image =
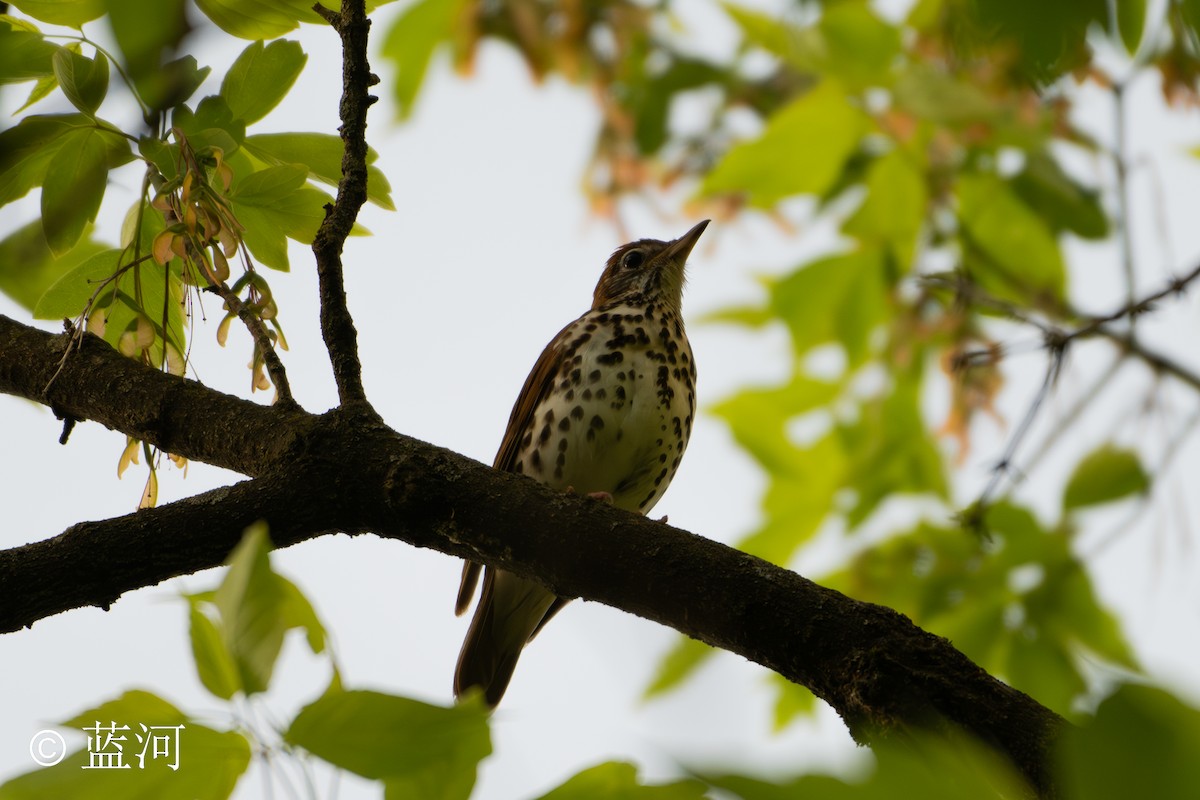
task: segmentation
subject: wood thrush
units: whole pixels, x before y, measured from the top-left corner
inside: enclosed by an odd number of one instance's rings
[[[705,220],[674,241],[644,239],[621,246],[611,255],[596,288],[591,309],[563,329],[545,348],[525,381],[512,412],[493,467],[530,476],[558,490],[579,492],[608,500],[620,508],[647,514],[666,490],[680,462],[691,431],[695,405],[695,365],[680,314],[686,259],[709,222]],[[459,656],[453,684],[456,697],[473,687],[481,687],[490,706],[498,704],[507,687],[523,647],[566,602],[539,584],[488,566],[484,572],[482,593]],[[464,566],[455,612],[461,615],[472,601],[481,566],[468,561]]]

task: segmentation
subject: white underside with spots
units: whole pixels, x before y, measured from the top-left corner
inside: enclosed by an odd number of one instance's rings
[[[686,446],[694,410],[694,364],[685,340],[676,339],[679,348],[668,352],[660,336],[664,325],[676,325],[674,314],[645,316],[646,308],[619,307],[587,314],[564,332],[561,341],[574,343],[591,323],[597,325],[588,340],[575,346],[574,355],[555,378],[555,390],[536,408],[531,434],[518,451],[520,471],[557,489],[581,493],[608,492],[617,507],[647,514],[667,489]],[[639,341],[614,348],[608,345],[617,332],[614,316],[625,335],[636,335]],[[671,380],[668,392],[661,369],[682,378]],[[620,362],[612,363],[614,351],[621,352]],[[569,394],[559,390],[569,381]]]

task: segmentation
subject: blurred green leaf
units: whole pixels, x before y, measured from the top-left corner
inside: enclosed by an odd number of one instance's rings
[[[34,115],[26,117],[15,126],[0,132],[0,206],[26,195],[32,188],[42,185],[49,163],[62,144],[62,136],[76,129],[78,122],[87,120],[82,114],[44,116]]]
[[[705,177],[700,190],[703,195],[743,194],[752,205],[766,208],[789,196],[806,193],[820,194],[834,182],[865,129],[864,115],[849,102],[844,89],[835,80],[825,79],[814,88],[773,115],[762,134],[757,138],[734,145]]]
[[[834,508],[835,494],[843,487],[848,460],[838,437],[830,433],[808,447],[795,447],[786,473],[774,475],[763,499],[764,522],[761,527],[737,544],[739,549],[779,565],[787,565],[797,549],[815,534]]]
[[[77,28],[83,24],[101,16],[106,9],[106,0],[11,0],[10,4],[30,16],[43,22]]]
[[[397,17],[385,35],[382,51],[383,57],[394,63],[396,75],[393,81],[393,96],[396,102],[398,119],[405,119],[412,113],[430,61],[435,50],[452,36],[456,21],[466,7],[466,0],[416,0]]]
[[[269,555],[271,544],[264,523],[247,528],[245,536],[230,556],[228,570],[214,597],[227,647],[236,666],[241,689],[248,695],[264,691],[269,685],[287,628],[282,609],[286,592],[271,569]]]
[[[985,523],[993,538],[991,545],[961,529],[922,523],[856,555],[845,567],[820,579],[822,584],[860,600],[886,605],[910,616],[917,625],[949,639],[973,661],[1059,713],[1071,716],[1076,698],[1088,686],[1080,663],[1085,657],[1136,670],[1136,665],[1115,617],[1102,606],[1080,561],[1072,554],[1069,539],[1059,532],[1046,530],[1029,511],[1009,503],[996,503],[987,509]]]
[[[185,596],[189,604],[189,635],[194,662],[202,685],[216,697],[229,701],[242,687],[235,661],[227,646],[217,623],[207,615],[204,609],[205,603],[200,601],[197,596]]]
[[[852,88],[858,88],[889,84],[892,65],[899,55],[901,43],[900,30],[877,16],[871,5],[865,2],[841,2],[826,5],[818,25],[825,51],[824,69]]]
[[[123,763],[130,765],[129,769],[89,769],[90,758],[87,749],[76,751],[54,766],[27,773],[0,785],[0,800],[43,800],[47,798],[87,798],[91,800],[147,800],[151,798],[182,797],[198,800],[222,800],[231,796],[238,780],[248,766],[251,755],[250,744],[244,736],[234,731],[219,731],[200,724],[154,694],[132,689],[118,698],[81,713],[60,725],[92,737],[99,735],[103,741],[107,733],[87,732],[87,728],[117,726],[116,737],[123,736]],[[169,736],[169,753],[154,756],[154,749],[144,750],[152,736]],[[181,726],[176,744],[173,731],[150,730],[151,726],[177,726]],[[177,754],[179,768],[174,770],[169,767]],[[139,762],[137,755],[144,752],[144,762]],[[111,743],[105,750],[113,751]]]
[[[120,250],[110,249],[98,252],[83,260],[56,280],[39,298],[34,309],[34,317],[40,319],[53,319],[74,318],[82,312],[88,300],[99,287],[100,283],[110,277],[117,271],[122,255]]]
[[[46,243],[40,220],[35,220],[13,232],[0,242],[0,291],[27,309],[33,311],[44,294],[56,281],[92,256],[104,249],[103,245],[86,235],[72,250],[56,258]]]
[[[817,707],[817,698],[810,690],[788,680],[775,672],[768,672],[767,679],[775,692],[773,726],[775,732],[780,732],[795,720],[812,714]]]
[[[53,75],[53,57],[60,48],[44,39],[40,33],[14,27],[6,20],[0,20],[0,85],[19,83],[31,80],[45,80]]]
[[[725,2],[721,5],[739,27],[747,42],[757,46],[782,59],[800,71],[806,73],[818,71],[821,67],[825,51],[825,45],[818,30],[814,27],[800,27],[790,24],[776,15]]]
[[[643,699],[649,699],[667,692],[679,686],[716,652],[711,646],[686,636],[680,636],[673,647],[663,657],[660,661],[654,677],[643,693]]]
[[[142,100],[152,109],[166,109],[186,101],[200,84],[195,78],[206,76],[210,68],[199,69],[194,57],[188,56],[167,62],[190,29],[184,0],[108,0],[108,17],[128,74]]]
[[[369,691],[330,691],[301,711],[285,733],[286,740],[341,768],[370,779],[384,781],[386,798],[427,798],[431,800],[466,800],[474,787],[478,763],[492,751],[486,710],[479,701],[465,702],[449,707],[440,707],[405,698]]]
[[[108,150],[102,134],[93,128],[81,128],[64,135],[63,142],[48,163],[41,196],[42,227],[50,250],[56,255],[64,254],[74,247],[83,234],[85,228],[95,220],[106,188],[108,173]]]
[[[233,117],[249,125],[265,117],[289,92],[306,63],[307,57],[298,42],[282,40],[265,45],[262,41],[253,42],[242,52],[226,74],[221,85],[220,94],[227,102]]]
[[[924,176],[914,163],[911,155],[899,149],[894,149],[873,163],[868,173],[866,188],[867,192],[864,202],[843,226],[844,231],[867,243],[890,245],[897,260],[907,270],[912,264],[918,235],[925,220],[928,195]]]
[[[766,781],[745,776],[701,774],[702,779],[742,800],[784,800],[789,797],[807,800],[896,800],[900,798],[920,798],[924,800],[996,800],[1029,796],[1030,790],[1001,756],[991,749],[962,737],[948,740],[927,736],[906,737],[902,740],[886,740],[871,746],[877,764],[868,776],[849,782],[826,776],[804,775],[787,782],[778,780]]]
[[[897,107],[923,120],[957,126],[990,120],[998,115],[997,102],[982,89],[974,84],[940,71],[925,63],[915,62],[901,70],[893,90],[894,100]]]
[[[815,346],[830,343],[839,344],[845,351],[852,368],[866,358],[870,332],[883,320],[886,298],[883,258],[880,250],[873,248],[864,248],[852,252],[826,257],[803,266],[777,282],[771,290],[771,306],[775,313],[788,326],[796,354],[803,354]]]
[[[1063,171],[1057,160],[1047,153],[1029,153],[1024,169],[1013,178],[1012,186],[1019,198],[1031,209],[1036,209],[1043,220],[1057,233],[1065,230],[1087,239],[1103,239],[1109,235],[1110,229],[1108,218],[1102,206],[1099,192],[1082,186]]]
[[[963,30],[970,30],[970,38],[959,38],[967,47],[993,46],[1010,47],[1017,57],[1016,64],[1022,75],[1035,82],[1046,83],[1085,63],[1090,56],[1086,32],[1093,23],[1105,27],[1108,19],[1107,0],[1059,0],[1050,4],[1040,0],[974,0],[963,5],[967,18]]]
[[[90,59],[66,47],[57,49],[52,60],[55,76],[65,95],[76,108],[88,116],[93,116],[107,93],[109,74],[108,59],[98,52],[94,59]]]
[[[311,133],[272,133],[249,135],[244,142],[245,148],[258,159],[272,166],[302,164],[309,169],[309,177],[332,186],[337,186],[341,178],[341,164],[343,152],[342,138],[331,134]],[[368,165],[368,199],[384,209],[396,210],[391,198],[391,187],[384,173],[376,167]],[[366,158],[369,165],[378,158],[378,153],[370,147]]]
[[[301,0],[196,0],[196,4],[205,15],[227,33],[248,40],[265,40],[274,39],[295,30],[301,22],[317,22],[322,20],[311,10],[312,4]],[[332,6],[336,11],[340,4],[331,2]]]
[[[584,770],[569,779],[560,786],[541,796],[538,800],[701,800],[705,797],[706,787],[696,780],[681,780],[669,784],[647,785],[639,782],[635,765],[623,762],[607,762]]]
[[[1149,477],[1143,468],[1136,452],[1105,444],[1095,450],[1080,461],[1067,483],[1063,498],[1063,510],[1068,511],[1082,507],[1101,504],[1120,499],[1129,495],[1146,491],[1149,486]]]
[[[1061,301],[1065,290],[1065,268],[1058,243],[1039,213],[1022,202],[1008,182],[989,174],[965,174],[960,177],[957,189],[960,219],[965,233],[980,257],[969,261],[972,277],[994,295],[1023,302],[1045,299]]]
[[[920,412],[920,375],[893,370],[891,376],[895,386],[883,396],[863,403],[857,420],[852,424],[841,424],[837,429],[848,463],[843,484],[856,494],[847,514],[847,522],[852,529],[863,522],[887,499],[901,494],[930,494],[946,499],[948,490],[943,458]]]
[[[1132,797],[1161,798],[1185,798],[1193,796],[1200,780],[1200,712],[1161,690],[1143,686],[1125,685],[1102,703],[1090,723],[1065,730],[1060,749],[1060,760],[1064,787],[1069,797],[1091,800],[1121,800]]]
[[[1142,37],[1146,19],[1147,7],[1147,0],[1118,0],[1115,4],[1115,19],[1118,33],[1128,53],[1132,55],[1137,52]]]

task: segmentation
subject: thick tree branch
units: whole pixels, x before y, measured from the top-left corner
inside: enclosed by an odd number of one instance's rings
[[[193,381],[163,373],[123,357],[97,337],[85,334],[65,362],[61,360],[72,339],[69,335],[51,335],[0,315],[0,393],[15,395],[50,406],[59,417],[96,421],[172,453],[255,476],[277,468],[299,454],[311,416],[292,408],[269,408],[209,389]]]
[[[57,364],[65,339],[0,318],[0,391],[56,404],[75,417],[96,419],[195,460],[248,468],[258,479],[157,509],[102,522],[82,523],[54,539],[0,552],[0,630],[15,630],[71,606],[111,604],[120,593],[221,564],[248,522],[265,517],[278,547],[333,531],[366,531],[494,565],[540,581],[560,595],[596,600],[675,628],[716,647],[740,654],[810,688],[838,711],[857,740],[865,743],[915,730],[966,730],[1007,754],[1043,797],[1056,796],[1050,768],[1051,744],[1064,723],[1057,715],[982,671],[945,640],[925,632],[891,609],[859,602],[737,550],[588,499],[562,495],[524,477],[496,471],[454,453],[397,434],[373,419],[334,411],[319,417],[293,410],[258,406],[138,365],[91,338],[65,364],[49,399],[38,397],[46,374]],[[243,420],[251,433],[233,441],[228,420]]]
[[[341,135],[344,146],[341,178],[335,203],[330,208],[312,244],[318,270],[322,334],[329,354],[341,405],[370,409],[362,383],[356,332],[345,295],[341,256],[345,242],[367,197],[367,148],[365,136],[367,110],[378,99],[368,94],[368,87],[378,82],[378,78],[371,73],[367,59],[367,41],[370,25],[362,0],[343,0],[340,13],[335,13],[318,4],[314,7],[339,33],[343,46],[343,93],[340,105]]]

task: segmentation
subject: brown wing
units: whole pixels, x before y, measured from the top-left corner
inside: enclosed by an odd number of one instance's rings
[[[494,468],[513,472],[523,435],[533,425],[534,412],[552,387],[565,343],[565,333],[576,323],[572,322],[566,326],[553,338],[540,355],[527,378],[513,407],[503,439],[493,464]],[[470,605],[480,573],[481,565],[468,560],[464,566],[455,608],[456,615],[462,615]]]

